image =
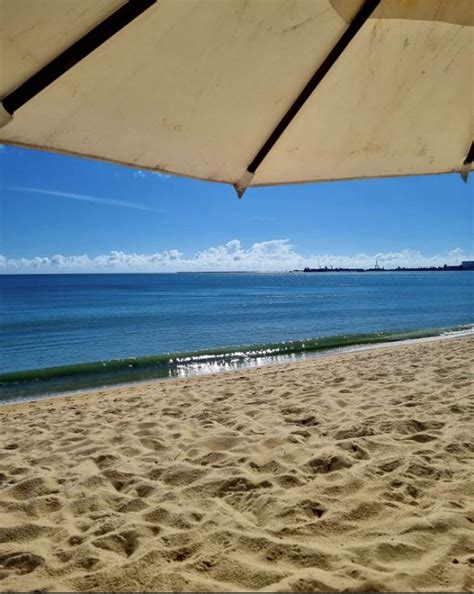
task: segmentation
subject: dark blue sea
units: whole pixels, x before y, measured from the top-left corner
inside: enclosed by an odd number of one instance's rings
[[[374,272],[370,273],[214,274],[102,274],[80,275],[22,275],[0,276],[0,383],[5,397],[25,397],[35,393],[179,374],[180,365],[199,362],[206,364],[208,369],[234,361],[264,360],[266,356],[282,355],[440,333],[473,324],[474,272]]]

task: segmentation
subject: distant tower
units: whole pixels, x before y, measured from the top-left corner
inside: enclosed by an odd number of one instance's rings
[[[375,270],[379,270],[381,269],[378,263],[378,260],[376,259],[375,267],[374,268]]]

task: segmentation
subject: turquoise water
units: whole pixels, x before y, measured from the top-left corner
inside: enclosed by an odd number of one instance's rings
[[[445,330],[473,324],[474,273],[465,272],[427,273],[385,273],[358,274],[150,274],[1,276],[0,384],[3,400],[40,394],[157,377],[167,377],[186,374],[186,369],[201,372],[271,360],[324,349],[439,334]]]

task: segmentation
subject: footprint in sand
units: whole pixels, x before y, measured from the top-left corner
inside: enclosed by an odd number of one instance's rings
[[[340,448],[346,451],[350,454],[355,458],[361,460],[367,460],[370,458],[370,454],[366,450],[356,443],[348,441],[345,441],[338,444]]]
[[[306,462],[305,466],[311,473],[318,474],[326,474],[338,470],[351,467],[353,463],[346,458],[338,455],[329,455],[325,456],[315,457]]]
[[[309,427],[318,426],[319,422],[314,415],[305,415],[307,416],[295,417],[289,417],[285,419],[285,423],[293,424],[305,427]]]
[[[31,573],[38,567],[44,564],[44,560],[41,556],[27,552],[18,551],[20,552],[13,552],[4,554],[0,554],[0,568],[8,571],[12,571],[20,575]]]
[[[110,534],[105,537],[99,538],[92,542],[95,547],[114,552],[122,556],[130,557],[135,552],[139,545],[138,536],[134,530],[128,530],[120,533]]]

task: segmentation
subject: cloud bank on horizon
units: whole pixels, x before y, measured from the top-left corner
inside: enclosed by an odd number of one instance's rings
[[[281,239],[257,242],[246,249],[238,239],[234,239],[225,244],[199,251],[188,257],[176,249],[150,254],[126,253],[122,251],[114,251],[93,257],[86,255],[64,256],[65,255],[39,256],[31,258],[10,258],[0,255],[0,272],[4,274],[24,273],[153,272],[240,271],[281,272],[308,267],[346,267],[371,268],[377,259],[379,265],[386,268],[455,265],[464,260],[473,260],[474,256],[459,248],[455,248],[445,253],[428,256],[416,250],[404,249],[397,252],[383,252],[370,254],[362,253],[350,256],[344,256],[327,254],[304,256],[298,252],[288,239]]]

